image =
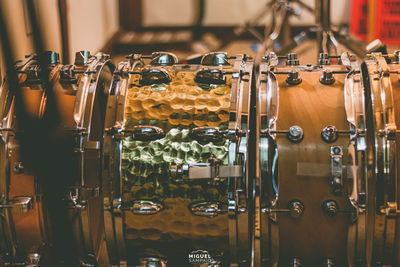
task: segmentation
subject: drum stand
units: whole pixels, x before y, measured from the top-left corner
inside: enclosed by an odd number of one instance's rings
[[[274,50],[280,54],[285,54],[298,45],[305,41],[306,36],[303,32],[292,38],[290,34],[290,30],[289,17],[293,15],[298,16],[301,12],[293,7],[293,3],[297,4],[302,8],[310,12],[310,13],[314,12],[313,8],[304,3],[300,0],[272,0],[266,3],[265,7],[259,11],[256,15],[252,16],[254,18],[247,21],[241,26],[234,30],[236,36],[242,35],[246,30],[260,41],[261,45],[259,52],[265,55],[265,51]],[[264,35],[260,34],[255,28],[259,21],[269,13],[271,13],[271,21],[268,21],[265,26]]]
[[[329,55],[338,55],[338,43],[340,43],[362,58],[367,52],[364,48],[365,44],[351,36],[346,32],[338,31],[332,29],[330,21],[330,0],[315,0],[315,9],[311,8],[300,0],[271,0],[259,13],[255,15],[253,19],[249,20],[243,25],[235,29],[235,34],[238,36],[248,31],[261,42],[261,46],[259,50],[259,57],[272,50],[282,55],[286,54],[297,46],[304,42],[308,33],[315,33],[317,36],[318,49],[319,53],[326,53]],[[293,37],[290,36],[290,27],[288,19],[292,15],[299,15],[299,11],[292,7],[293,2],[297,4],[302,8],[314,14],[317,27],[312,27],[305,32],[303,32]],[[272,21],[268,22],[265,28],[265,35],[260,34],[254,27],[268,12],[272,13]],[[280,44],[275,41],[280,40]]]
[[[338,45],[339,43],[351,50],[360,57],[364,57],[366,53],[365,44],[346,33],[340,31],[336,31],[332,29],[330,21],[330,8],[331,0],[315,0],[315,15],[317,28],[313,30],[317,33],[317,40],[319,53],[327,53],[328,55],[332,55],[332,49],[333,51],[333,55],[338,55]],[[308,30],[312,31],[313,29]]]

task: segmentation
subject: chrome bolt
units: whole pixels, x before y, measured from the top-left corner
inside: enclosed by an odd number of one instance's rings
[[[302,141],[304,137],[304,133],[301,127],[300,127],[296,125],[290,127],[288,132],[287,137],[290,141],[294,143],[298,143]]]
[[[290,265],[294,267],[300,267],[302,264],[300,259],[298,258],[293,258],[293,260],[292,260]]]
[[[297,57],[297,54],[295,53],[289,53],[287,57],[287,65],[299,65],[299,61]]]
[[[24,167],[22,162],[17,162],[19,163],[16,163],[13,169],[14,173],[16,174],[20,174],[24,173]]]
[[[330,61],[329,56],[327,53],[320,53],[319,55],[318,64],[321,65],[330,65]]]
[[[322,130],[321,135],[322,138],[325,142],[330,143],[334,142],[338,139],[338,135],[337,130],[335,126],[327,126]]]
[[[331,258],[327,258],[325,261],[325,266],[327,267],[331,267],[335,266],[334,260]]]
[[[288,209],[290,210],[290,214],[293,218],[297,218],[301,216],[303,214],[304,210],[304,204],[297,200],[293,200],[288,203]]]
[[[337,202],[333,200],[327,200],[322,204],[322,208],[325,214],[329,216],[333,216],[337,215],[337,213],[339,208]]]
[[[302,81],[301,77],[300,76],[298,71],[294,69],[291,69],[289,72],[286,80],[287,84],[292,85],[297,85],[301,83]]]
[[[322,72],[322,76],[321,74],[319,82],[326,85],[330,85],[334,83],[335,81],[335,79],[331,70],[327,69],[323,69]]]

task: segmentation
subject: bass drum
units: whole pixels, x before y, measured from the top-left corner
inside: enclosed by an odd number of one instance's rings
[[[60,259],[67,264],[83,266],[107,266],[107,258],[101,255],[103,243],[103,251],[106,255],[104,240],[104,231],[101,190],[101,153],[103,142],[104,123],[108,96],[114,67],[106,54],[98,53],[92,57],[87,51],[76,52],[75,64],[60,66],[57,73],[50,80],[56,104],[60,112],[61,121],[60,126],[73,138],[74,150],[74,166],[75,174],[68,183],[65,199],[69,214],[67,222],[59,222],[55,227],[62,231],[66,227],[71,227],[75,244],[74,248],[77,258],[67,258]]]
[[[51,245],[51,234],[48,230],[49,228],[46,205],[42,197],[42,190],[32,170],[25,168],[22,159],[19,138],[23,133],[18,131],[17,123],[19,119],[15,110],[15,100],[6,77],[0,89],[0,112],[1,120],[0,143],[0,252],[0,266],[38,266],[40,260],[42,264],[49,255],[49,249]],[[16,68],[19,73],[20,92],[26,112],[33,118],[39,119],[43,114],[46,101],[46,95],[42,86],[42,82],[39,78],[39,64],[37,55],[32,55],[27,57],[25,62],[17,63]],[[59,62],[59,54],[48,51],[40,58],[45,60],[50,70],[50,77],[57,70]]]
[[[376,172],[376,179],[369,185],[373,194],[369,197],[370,215],[370,230],[373,237],[373,264],[378,266],[383,265],[400,266],[400,219],[398,216],[399,212],[400,198],[399,170],[400,162],[400,138],[398,128],[400,124],[400,87],[399,80],[400,62],[399,51],[391,55],[383,55],[380,53],[374,53],[367,55],[362,68],[366,93],[366,98],[368,102],[368,122],[367,127],[374,130],[374,134],[369,135],[369,143],[375,148],[374,152],[376,159],[371,169]]]
[[[106,137],[104,147],[104,206],[107,244],[111,263],[116,266],[210,266],[251,266],[252,208],[252,173],[249,136],[251,98],[254,84],[253,63],[244,54],[231,58],[224,53],[214,53],[203,56],[201,65],[179,65],[174,54],[159,52],[151,56],[131,55],[129,60],[118,65],[114,75],[106,122]],[[147,65],[142,61],[149,57],[152,61]],[[235,59],[232,65],[229,59]]]
[[[257,191],[256,200],[257,206],[256,215],[260,220],[260,227],[256,237],[256,261],[262,266],[367,266],[369,252],[366,228],[367,220],[367,181],[371,178],[366,169],[367,149],[365,139],[365,118],[364,95],[359,63],[346,53],[339,57],[332,58],[322,53],[318,65],[300,65],[295,54],[290,54],[283,61],[272,53],[265,57],[260,66],[257,113],[258,151]]]

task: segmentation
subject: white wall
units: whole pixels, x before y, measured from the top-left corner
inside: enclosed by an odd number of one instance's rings
[[[100,50],[118,29],[119,28],[118,5],[118,0],[68,0],[68,11],[69,33],[71,57],[71,63],[76,51],[84,50],[88,50],[93,53]]]
[[[195,18],[195,6],[196,0],[143,0],[143,21],[145,26],[191,26]],[[263,9],[270,0],[206,0],[206,8],[204,21],[204,25],[211,26],[227,26],[238,25],[252,18],[259,10]],[[331,17],[333,23],[347,22],[349,15],[349,5],[351,1],[345,0],[335,0],[331,2]],[[313,23],[314,19],[313,15],[303,10],[299,19],[295,18],[291,21],[297,25],[309,25]],[[314,7],[315,0],[302,0],[307,4]],[[263,23],[269,18],[266,16]]]
[[[118,0],[67,0],[68,20],[71,62],[72,62],[76,51],[85,50],[89,50],[94,53],[101,49],[113,34],[117,32],[119,27],[118,12]],[[0,0],[0,4],[4,6],[5,16],[10,34],[12,44],[15,49],[15,58],[22,59],[25,55],[33,52],[32,36],[27,33],[25,21],[28,17],[24,16],[23,0]],[[35,0],[37,5],[37,10],[41,28],[44,35],[44,41],[45,49],[60,52],[62,45],[57,4],[58,0]]]

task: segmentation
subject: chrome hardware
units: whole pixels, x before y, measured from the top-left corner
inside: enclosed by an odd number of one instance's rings
[[[339,208],[337,202],[333,200],[327,200],[322,204],[322,208],[325,214],[329,216],[333,216],[337,215]]]
[[[143,85],[161,84],[162,83],[168,84],[171,80],[171,79],[170,75],[167,70],[163,69],[145,69],[140,73],[141,75],[140,84]]]
[[[89,51],[78,51],[80,52],[76,52],[75,55],[74,65],[81,66],[86,66],[88,63],[89,59],[91,56]]]
[[[286,80],[287,84],[292,85],[297,85],[301,83],[302,81],[301,77],[300,76],[298,71],[294,69],[291,69],[288,73],[287,78]]]
[[[394,57],[391,62],[393,64],[400,64],[400,50],[398,50],[393,53],[393,57]]]
[[[297,200],[292,200],[288,202],[288,207],[287,209],[263,208],[261,211],[264,213],[289,213],[291,217],[296,218],[297,218],[303,214],[304,210],[304,205],[301,201]]]
[[[365,130],[360,129],[354,130],[336,130],[338,129],[334,126],[328,125],[330,126],[326,126],[321,132],[321,137],[324,141],[328,143],[332,143],[336,141],[338,138],[340,134],[347,134],[359,136],[364,136],[365,134]]]
[[[73,84],[77,83],[76,73],[74,70],[75,66],[73,65],[65,65],[61,68],[60,73],[60,83],[63,84]]]
[[[154,66],[171,66],[178,63],[178,58],[174,54],[167,52],[155,52],[151,54],[152,59],[150,63],[150,64]]]
[[[52,51],[44,51],[43,55],[44,61],[46,64],[47,65],[55,66],[59,64],[60,64],[60,60],[59,53]]]
[[[342,190],[343,182],[343,167],[342,169],[343,147],[341,146],[334,146],[330,147],[331,166],[332,186],[332,190],[333,194],[337,195],[341,194]]]
[[[24,83],[29,85],[34,84],[39,84],[41,83],[40,74],[40,66],[36,64],[32,64],[28,66],[27,67],[24,72],[26,73],[26,79]]]
[[[294,143],[298,143],[302,141],[304,137],[304,133],[301,127],[295,125],[290,127],[288,132],[287,135],[288,140],[289,140]]]
[[[98,265],[98,263],[95,255],[91,254],[87,254],[84,258],[85,259],[80,260],[80,266],[83,267],[97,267]]]
[[[16,174],[20,174],[24,173],[24,166],[22,162],[18,162],[14,165],[13,172]]]
[[[75,208],[79,209],[81,208],[85,208],[88,200],[94,198],[96,198],[100,196],[100,188],[98,187],[74,187],[70,188],[67,194],[67,198],[66,200],[69,208]]]
[[[287,56],[287,60],[286,64],[289,65],[299,65],[299,61],[297,57],[297,54],[295,53],[289,53]]]
[[[133,213],[137,215],[152,215],[157,213],[163,210],[164,206],[162,202],[155,200],[134,200],[132,206],[128,209]]]
[[[194,80],[196,83],[203,84],[225,84],[226,80],[222,71],[218,69],[200,69],[196,74]]]
[[[326,142],[330,143],[335,142],[338,138],[337,128],[334,126],[327,126],[322,130],[321,135],[322,139]]]
[[[296,125],[289,127],[289,130],[273,130],[265,129],[260,131],[260,136],[263,137],[267,137],[272,134],[286,134],[288,140],[294,143],[298,143],[302,141],[304,137],[304,133],[301,127]]]
[[[330,61],[329,56],[327,53],[321,53],[319,54],[318,65],[330,65]]]
[[[203,56],[201,60],[201,65],[211,66],[215,66],[230,65],[228,61],[228,59],[230,59],[225,52],[211,52],[213,53],[208,53]]]
[[[198,202],[190,203],[188,207],[191,213],[197,216],[210,217],[214,217],[221,213],[226,212],[226,209],[224,212],[221,208],[221,204],[217,202],[199,201]]]
[[[322,75],[321,75],[319,80],[321,84],[329,85],[333,84],[335,81],[335,77],[334,79],[333,72],[331,70],[327,69],[323,69],[322,71]]]
[[[290,264],[292,267],[298,267],[302,266],[302,263],[300,259],[298,258],[293,258],[293,259]]]
[[[205,126],[201,127],[197,127],[190,130],[190,135],[189,133],[190,138],[191,138],[199,142],[218,142],[222,141],[224,137],[234,140],[238,137],[242,137],[245,136],[246,132],[245,130],[221,130],[217,127],[214,127]]]
[[[290,201],[288,205],[289,212],[291,216],[291,217],[296,218],[300,217],[303,214],[304,210],[304,204],[301,202],[297,200],[292,200],[294,201]]]
[[[334,267],[335,265],[334,260],[330,258],[327,258],[325,261],[324,265],[327,267]]]
[[[171,176],[175,178],[190,179],[204,179],[227,178],[238,178],[243,177],[243,165],[222,165],[210,163],[198,163],[196,164],[185,164],[181,166],[172,165],[170,170]]]
[[[139,260],[139,264],[140,263],[138,267],[166,267],[167,265],[167,261],[166,259],[162,259],[157,257],[148,257],[144,258],[140,258]]]
[[[39,253],[35,252],[33,253],[29,253],[26,258],[26,267],[38,267],[40,262],[41,255]]]
[[[383,214],[384,214],[389,217],[393,217],[397,216],[400,212],[400,210],[398,210],[397,203],[395,202],[387,202],[385,207],[380,208],[380,213]]]
[[[8,209],[12,209],[13,212],[20,213],[26,213],[30,211],[33,207],[33,199],[32,197],[22,196],[17,196],[9,200],[8,204],[0,204],[0,209],[6,208]]]
[[[134,126],[128,130],[122,130],[121,132],[126,134],[127,133],[132,134],[131,136],[134,140],[139,141],[151,141],[163,138],[165,134],[163,129],[159,127],[146,125],[137,125],[135,126]]]

